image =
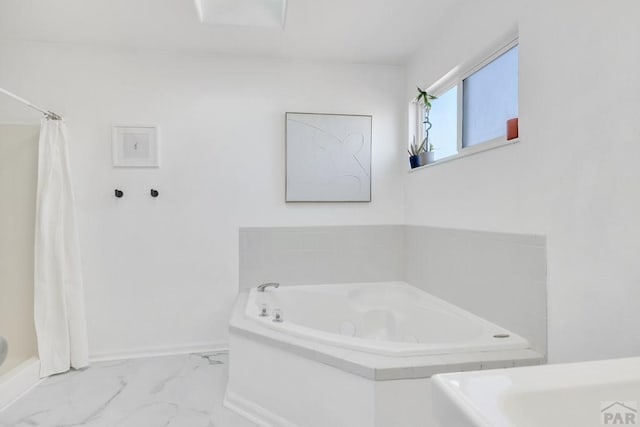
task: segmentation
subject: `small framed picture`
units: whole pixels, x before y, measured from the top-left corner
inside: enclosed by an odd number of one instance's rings
[[[130,126],[114,126],[112,130],[113,158],[113,167],[159,167],[158,131],[156,127],[150,127],[140,126],[136,127]]]

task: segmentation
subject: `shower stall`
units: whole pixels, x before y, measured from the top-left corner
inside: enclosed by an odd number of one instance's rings
[[[38,366],[36,336],[34,321],[34,245],[37,177],[39,125],[0,123],[0,226],[0,338],[0,354],[6,350],[5,359],[0,365],[0,408],[16,394],[38,379]]]
[[[76,216],[70,169],[66,125],[61,116],[39,107],[0,87],[1,100],[0,105],[0,410],[14,400],[44,377],[88,366],[88,346],[84,313],[84,300]],[[27,115],[33,109],[45,116]],[[31,110],[16,108],[18,104],[27,105]],[[19,103],[5,104],[5,99]]]

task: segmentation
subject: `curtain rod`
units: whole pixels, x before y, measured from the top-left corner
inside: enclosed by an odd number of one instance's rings
[[[62,120],[61,116],[51,111],[49,111],[37,106],[22,98],[0,87],[0,93],[1,93],[28,106],[29,107],[38,111],[45,115],[46,119],[57,120]]]

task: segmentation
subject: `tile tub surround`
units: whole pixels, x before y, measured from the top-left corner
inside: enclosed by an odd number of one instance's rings
[[[405,231],[406,269],[406,281],[419,288],[527,338],[537,351],[546,354],[547,344],[547,292],[546,238],[539,236],[438,228],[419,226],[406,226]]]
[[[255,425],[222,407],[221,403],[227,376],[228,356],[225,352],[218,352],[94,363],[89,369],[49,377],[22,398],[0,413],[0,427],[63,427],[79,426],[96,427],[129,426],[133,427],[154,426],[185,427],[255,427]]]
[[[402,280],[404,273],[404,240],[403,225],[368,225],[362,226],[273,227],[251,228],[239,228],[239,290],[251,288],[265,282],[275,281],[285,285],[358,282]]]
[[[386,281],[404,281],[508,329],[528,339],[536,351],[546,354],[547,342],[547,291],[546,239],[541,236],[451,229],[409,225],[369,225],[363,226],[284,227],[240,228],[239,273],[241,290],[254,287],[263,282],[277,281],[284,285]]]

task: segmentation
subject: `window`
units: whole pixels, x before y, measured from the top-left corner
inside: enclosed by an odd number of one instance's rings
[[[506,140],[506,120],[518,117],[518,38],[511,38],[509,43],[503,43],[499,49],[477,60],[455,69],[429,88],[428,92],[439,97],[432,104],[429,117],[432,127],[429,132],[429,141],[433,145],[435,161],[447,160],[490,149],[513,142]],[[424,112],[424,105],[417,105],[415,119],[410,124],[417,138],[424,139],[421,116]]]
[[[504,138],[506,134],[506,120],[518,117],[518,47],[515,46],[463,80],[462,148],[476,145],[499,138]]]
[[[448,157],[452,156],[458,153],[457,121],[458,109],[458,95],[457,86],[455,86],[439,96],[436,100],[432,101],[432,108],[430,114],[430,120],[432,124],[437,124],[437,126],[433,126],[430,132],[430,140],[434,147],[434,154],[435,160],[439,160]]]

